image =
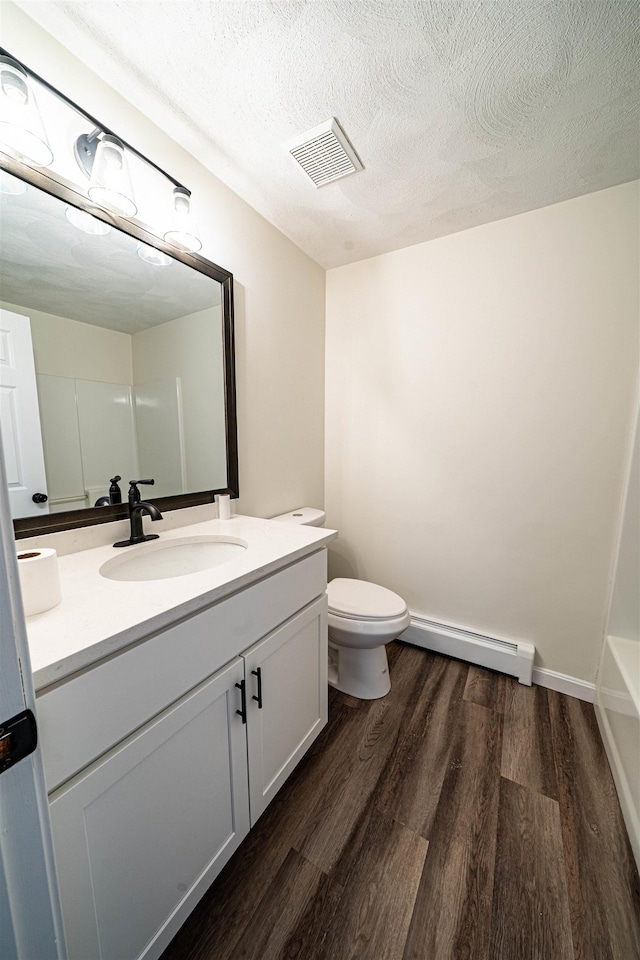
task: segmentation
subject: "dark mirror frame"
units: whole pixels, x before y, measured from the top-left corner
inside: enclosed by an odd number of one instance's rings
[[[160,511],[180,509],[212,502],[216,493],[230,494],[233,499],[239,496],[238,473],[233,296],[233,277],[230,272],[197,254],[179,251],[150,232],[142,224],[120,217],[94,205],[71,184],[59,178],[54,179],[41,169],[34,168],[0,151],[0,167],[20,179],[88,213],[115,228],[159,250],[173,258],[219,282],[222,289],[222,307],[226,453],[227,459],[227,487],[212,490],[153,499]],[[120,505],[87,508],[14,520],[15,537],[19,539],[124,519],[128,517],[127,503]]]

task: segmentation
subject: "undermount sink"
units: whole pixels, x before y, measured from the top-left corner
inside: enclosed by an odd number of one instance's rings
[[[121,556],[114,557],[102,565],[99,570],[101,576],[114,581],[144,581],[174,578],[201,572],[236,559],[247,549],[248,543],[241,539],[232,537],[211,535],[154,542],[150,544],[145,544]]]

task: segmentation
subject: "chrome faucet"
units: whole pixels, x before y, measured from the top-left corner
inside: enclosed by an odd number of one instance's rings
[[[142,516],[147,513],[153,521],[162,519],[162,514],[151,502],[142,501],[137,484],[155,484],[153,479],[129,481],[130,485],[128,495],[130,526],[130,538],[126,540],[115,542],[113,547],[123,547],[159,538],[157,534],[144,534]]]

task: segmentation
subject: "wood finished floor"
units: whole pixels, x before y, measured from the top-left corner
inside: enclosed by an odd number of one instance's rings
[[[538,686],[526,687],[504,676],[398,643],[389,646],[392,692],[381,701],[359,701],[331,690],[329,725],[163,954],[162,960],[497,960],[640,960],[640,886],[592,706]]]

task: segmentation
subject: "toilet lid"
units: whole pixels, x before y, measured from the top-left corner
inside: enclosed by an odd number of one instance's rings
[[[376,584],[361,580],[338,578],[330,582],[327,589],[329,612],[333,613],[346,618],[367,620],[388,619],[399,617],[405,613],[407,608],[404,600],[392,591]]]

